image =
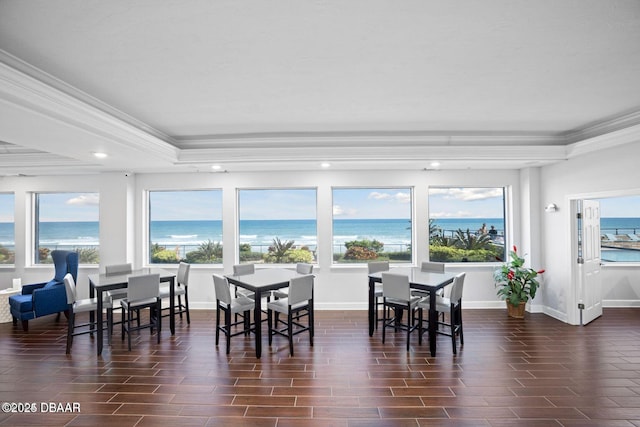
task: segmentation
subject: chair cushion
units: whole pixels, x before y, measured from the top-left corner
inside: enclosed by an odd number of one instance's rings
[[[160,288],[159,295],[161,299],[169,298],[170,294],[170,286],[163,286],[161,287]],[[186,289],[182,286],[176,286],[174,290],[174,293],[176,296],[181,295],[185,295],[186,293]]]
[[[50,288],[57,285],[63,285],[63,282],[59,281],[55,279],[53,279],[51,280],[45,284],[43,288],[46,289]]]
[[[288,306],[289,302],[288,303],[288,298],[284,298],[270,302],[267,304],[268,309],[279,312],[284,314],[288,314],[288,310],[289,310]],[[307,306],[309,304],[308,299],[307,301],[303,301],[296,304],[292,306],[292,310],[295,310],[299,308]]]
[[[10,306],[14,311],[21,312],[28,312],[33,311],[32,295],[29,294],[25,295],[14,295],[9,298],[9,302]]]

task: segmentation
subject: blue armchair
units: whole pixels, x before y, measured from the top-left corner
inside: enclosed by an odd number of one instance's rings
[[[50,253],[55,267],[55,275],[53,279],[48,282],[35,284],[24,285],[22,289],[22,294],[9,297],[10,311],[12,315],[14,327],[20,319],[24,331],[28,331],[28,320],[43,316],[62,312],[68,309],[66,293],[64,282],[64,276],[69,272],[77,281],[78,261],[78,254],[75,252],[55,250]]]

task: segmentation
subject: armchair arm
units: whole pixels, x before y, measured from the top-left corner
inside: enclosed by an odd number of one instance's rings
[[[33,307],[36,317],[57,313],[67,310],[68,308],[65,286],[61,284],[44,289],[37,289],[33,291]]]
[[[39,289],[45,286],[48,282],[44,282],[42,283],[23,285],[22,290],[22,295],[33,294],[34,290]]]

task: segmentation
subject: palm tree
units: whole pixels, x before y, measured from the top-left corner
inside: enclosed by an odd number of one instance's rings
[[[458,229],[454,240],[456,246],[460,248],[469,250],[480,249],[484,249],[488,248],[491,244],[490,236],[486,234],[478,235],[471,233],[468,228],[465,233],[462,229]]]
[[[276,236],[273,241],[273,246],[269,247],[269,252],[273,255],[278,263],[282,261],[287,251],[292,248],[294,244],[294,240],[283,242]]]

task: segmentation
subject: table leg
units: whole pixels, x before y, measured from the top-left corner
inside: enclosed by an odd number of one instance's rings
[[[369,277],[369,287],[368,310],[369,334],[369,336],[373,336],[374,331],[375,327],[375,312],[376,308],[375,299],[375,283],[373,279]]]
[[[429,319],[428,330],[430,353],[432,357],[436,357],[436,347],[438,314],[436,310],[436,292],[432,290],[429,294],[429,302],[430,300],[428,317]]]
[[[261,316],[262,312],[261,307],[261,300],[262,298],[260,290],[256,290],[255,293],[254,321],[255,336],[256,358],[261,358],[261,333],[262,327]]]
[[[175,305],[174,301],[175,297],[175,277],[171,277],[170,282],[170,327],[171,335],[175,335]],[[158,314],[161,315],[161,313]]]

